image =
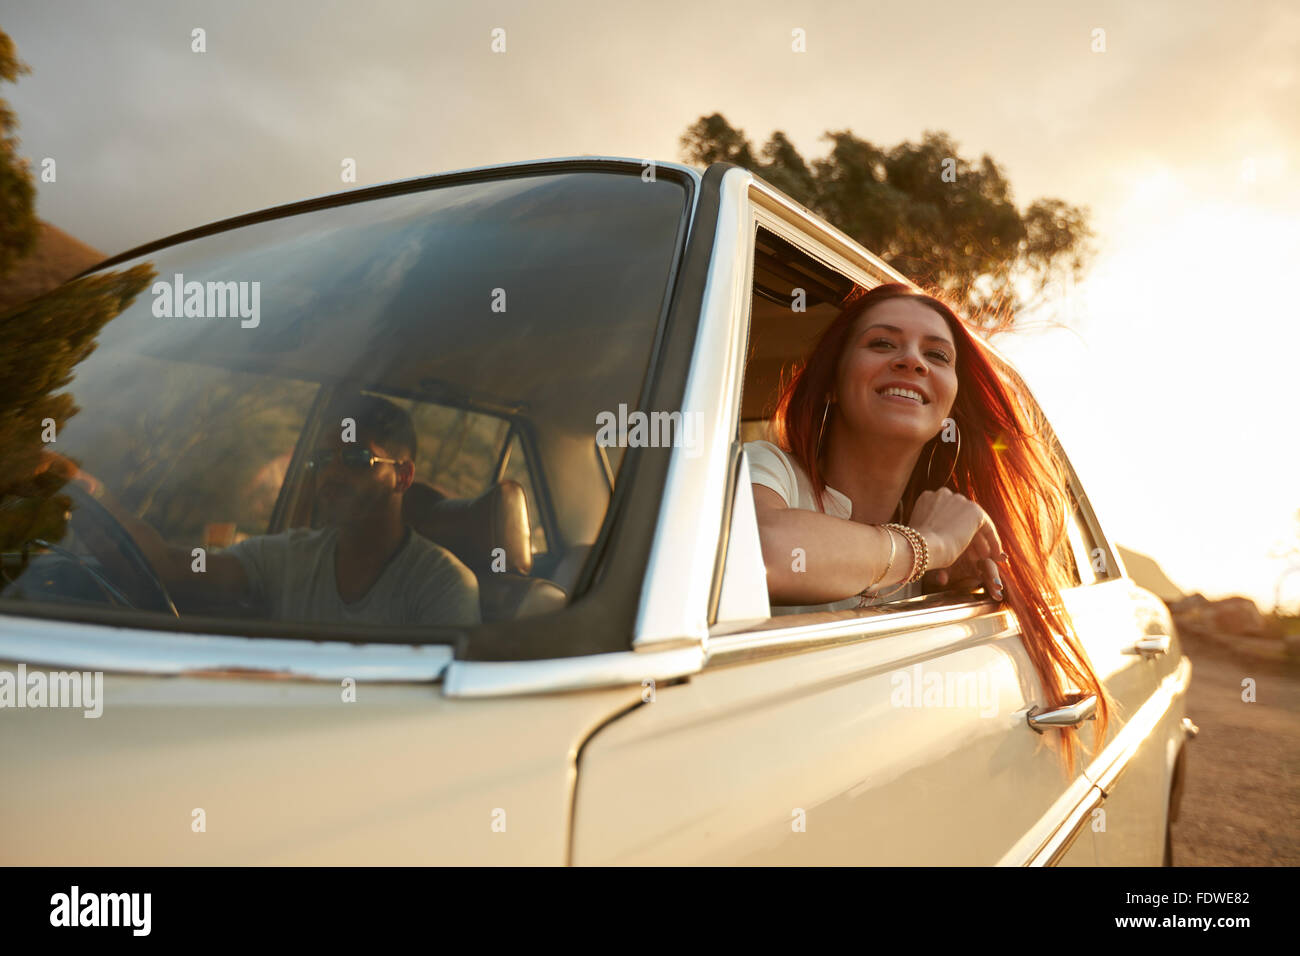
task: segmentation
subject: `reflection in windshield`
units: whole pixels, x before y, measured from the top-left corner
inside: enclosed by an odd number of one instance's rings
[[[454,627],[557,610],[604,518],[611,486],[593,434],[599,414],[636,403],[648,366],[684,215],[685,191],[673,182],[644,183],[636,175],[572,172],[450,185],[258,222],[158,250],[125,271],[83,277],[3,320],[7,337],[21,321],[39,325],[6,360],[5,375],[22,386],[6,390],[3,455],[4,600],[178,614],[388,627]],[[56,442],[32,427],[48,417],[58,422]]]
[[[0,552],[20,553],[35,538],[60,539],[71,500],[59,493],[71,473],[58,459],[44,453],[46,445],[53,449],[66,424],[80,411],[66,386],[73,380],[74,370],[96,347],[96,340],[104,325],[127,308],[156,275],[147,263],[122,271],[105,272],[61,287],[0,317],[0,396],[4,396],[0,414]]]

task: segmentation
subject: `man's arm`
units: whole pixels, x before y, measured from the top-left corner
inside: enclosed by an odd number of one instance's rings
[[[243,564],[234,555],[216,554],[206,556],[204,572],[194,572],[192,551],[169,545],[154,528],[128,511],[116,497],[96,478],[79,470],[74,479],[91,493],[131,536],[169,591],[178,596],[212,601],[221,600],[237,601],[248,596],[251,589]]]

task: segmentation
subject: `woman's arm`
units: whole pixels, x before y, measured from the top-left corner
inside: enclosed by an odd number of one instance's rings
[[[894,555],[892,567],[876,585],[876,590],[899,586],[910,574],[914,559],[911,547],[903,534],[805,509],[790,509],[773,489],[755,484],[753,491],[770,600],[776,604],[801,605],[835,602],[862,592],[886,570],[893,537]]]
[[[773,489],[755,484],[753,490],[770,600],[776,604],[819,604],[842,600],[872,586],[877,590],[898,586],[910,576],[914,555],[904,534],[804,509],[790,509]],[[1001,581],[995,562],[1002,559],[1001,541],[983,509],[969,499],[945,489],[923,492],[916,503],[910,524],[924,539],[929,555],[929,569],[947,569],[960,559],[978,568],[995,599],[1001,600]],[[889,565],[892,538],[895,557]]]

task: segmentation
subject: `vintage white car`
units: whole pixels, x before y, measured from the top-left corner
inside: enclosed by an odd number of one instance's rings
[[[36,397],[3,399],[17,416],[66,389],[79,408],[48,434],[7,432],[1,516],[56,500],[12,476],[43,450],[75,460],[170,543],[208,556],[249,537],[317,525],[308,460],[327,400],[342,388],[366,389],[406,408],[420,436],[417,475],[402,512],[416,532],[450,550],[477,576],[483,623],[473,626],[364,626],[268,618],[265,605],[174,598],[122,523],[74,481],[61,488],[63,521],[6,524],[0,614],[1,861],[8,864],[577,864],[1156,865],[1166,861],[1191,725],[1183,710],[1191,670],[1163,603],[1131,581],[1077,479],[1068,556],[1078,584],[1064,595],[1093,664],[1120,706],[1106,742],[1068,776],[1045,728],[1087,720],[1094,700],[1048,712],[1012,613],[978,593],[941,592],[865,610],[772,616],[743,441],[760,435],[783,367],[802,356],[851,289],[904,279],[868,251],[743,168],[586,157],[493,166],[355,190],[222,221],[128,251],[0,319],[7,330],[43,328],[60,337]],[[931,675],[962,675],[973,697],[934,703],[921,692]],[[806,290],[807,312],[788,308],[791,288]]]

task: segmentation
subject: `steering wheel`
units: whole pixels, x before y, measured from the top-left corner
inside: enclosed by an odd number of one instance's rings
[[[124,561],[114,563],[116,571],[125,571],[130,581],[110,583],[101,572],[76,554],[45,542],[38,542],[65,559],[74,562],[112,595],[133,609],[160,611],[179,617],[177,609],[164,583],[127,529],[101,504],[76,482],[69,482],[60,490],[74,501],[69,524],[79,538],[92,540],[100,536],[105,537]]]

